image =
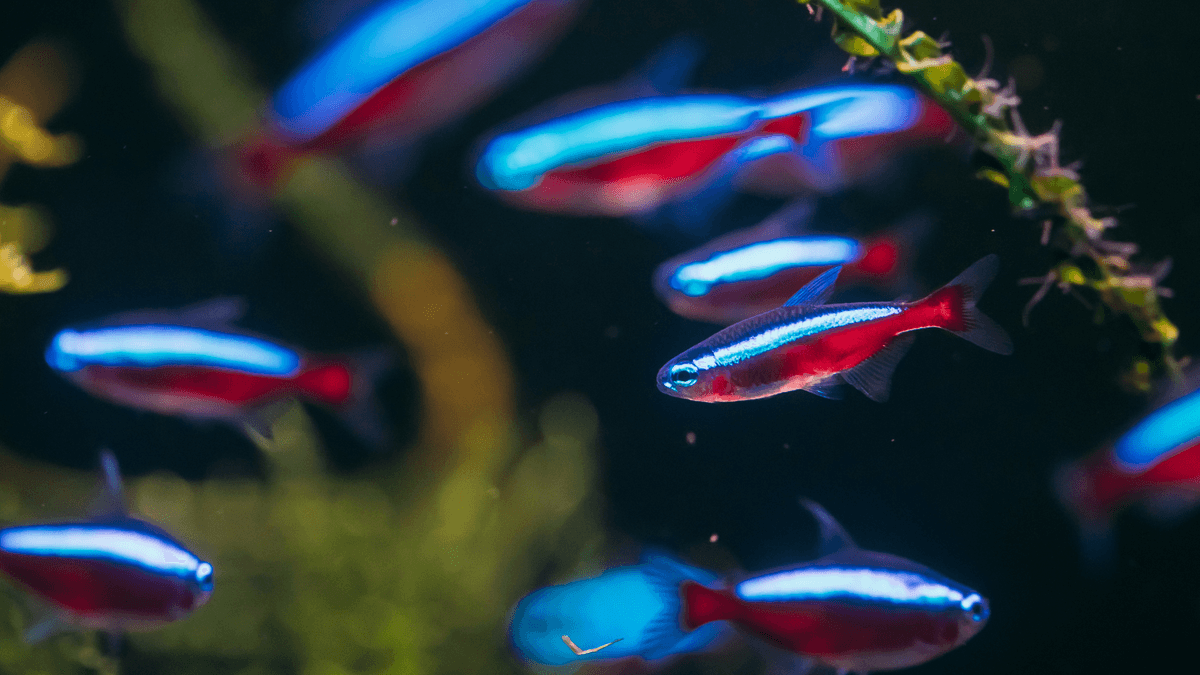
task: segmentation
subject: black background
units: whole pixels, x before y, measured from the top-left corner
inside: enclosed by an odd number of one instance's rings
[[[1033,290],[1015,281],[1046,272],[1056,255],[1039,245],[1036,224],[1008,217],[1004,191],[973,178],[971,168],[944,154],[912,163],[898,189],[828,197],[819,211],[826,221],[868,230],[919,206],[937,215],[937,226],[916,264],[917,277],[931,289],[989,251],[1001,254],[1002,272],[981,306],[1015,335],[1016,355],[999,357],[946,334],[923,334],[897,371],[892,400],[881,406],[856,395],[835,403],[801,393],[741,404],[710,406],[664,397],[652,380],[661,363],[713,331],[671,315],[652,295],[648,281],[656,263],[698,242],[614,219],[559,218],[509,209],[472,184],[464,160],[486,130],[554,96],[620,78],[667,38],[687,29],[703,37],[708,51],[695,85],[729,90],[768,89],[839,62],[824,25],[787,0],[595,0],[555,49],[495,99],[423,145],[408,180],[387,189],[411,205],[461,270],[514,358],[523,414],[564,388],[586,393],[601,415],[607,522],[630,540],[701,552],[713,533],[745,569],[760,569],[795,562],[811,552],[814,528],[795,502],[801,494],[822,502],[864,546],[916,559],[990,596],[992,623],[970,645],[921,668],[923,673],[1100,672],[1194,668],[1194,638],[1200,625],[1199,518],[1163,526],[1132,512],[1117,520],[1119,558],[1113,575],[1096,579],[1083,573],[1071,524],[1055,503],[1048,481],[1054,466],[1098,447],[1134,420],[1146,402],[1115,385],[1138,343],[1124,322],[1094,325],[1090,309],[1053,291],[1022,328],[1021,309]],[[388,341],[387,329],[352,284],[333,270],[285,222],[262,221],[271,231],[251,248],[229,238],[229,217],[182,168],[201,160],[194,142],[155,90],[148,69],[129,51],[114,12],[105,3],[45,1],[0,9],[0,59],[39,34],[64,38],[82,61],[80,94],[50,128],[78,132],[88,144],[85,159],[61,171],[14,168],[0,189],[0,202],[44,204],[57,222],[57,235],[37,263],[69,268],[72,282],[54,295],[0,298],[0,441],[22,454],[86,468],[100,443],[117,447],[130,474],[168,467],[194,480],[214,473],[256,471],[255,449],[235,432],[127,410],[95,400],[53,375],[40,356],[49,337],[63,326],[134,308],[179,306],[223,294],[243,295],[253,307],[244,325],[313,350],[343,350]],[[1063,118],[1063,162],[1082,159],[1084,183],[1097,203],[1126,206],[1116,238],[1141,243],[1147,259],[1175,258],[1166,309],[1182,330],[1182,353],[1196,348],[1199,229],[1195,168],[1200,95],[1185,25],[1190,3],[905,0],[910,25],[936,36],[949,30],[955,56],[972,71],[984,62],[983,33],[995,43],[995,76],[1019,75],[1025,121],[1034,133]],[[298,3],[272,0],[201,2],[263,87],[276,86],[312,48]],[[418,398],[412,378],[401,371],[381,388],[394,425],[410,432]],[[332,462],[343,470],[367,470],[377,460],[325,423]],[[747,224],[774,205],[744,199],[722,225]]]

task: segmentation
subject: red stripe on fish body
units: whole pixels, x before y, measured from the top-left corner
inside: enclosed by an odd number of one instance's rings
[[[89,625],[103,624],[118,616],[124,626],[131,620],[148,624],[172,620],[196,607],[199,599],[182,580],[150,573],[130,565],[97,560],[60,557],[51,559],[40,556],[16,554],[0,550],[0,569],[39,596],[76,615]]]
[[[1200,497],[1200,441],[1191,441],[1168,453],[1161,459],[1144,470],[1132,470],[1123,466],[1113,455],[1110,448],[1095,454],[1083,462],[1078,473],[1083,479],[1073,483],[1072,505],[1085,517],[1105,518],[1141,498],[1165,492],[1194,493]]]

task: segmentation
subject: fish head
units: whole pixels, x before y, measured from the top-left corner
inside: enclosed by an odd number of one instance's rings
[[[657,376],[657,386],[660,391],[671,396],[692,400],[711,401],[724,392],[716,391],[722,387],[715,386],[722,381],[721,369],[708,366],[713,357],[708,351],[700,348],[693,348],[671,360],[660,369]]]
[[[190,599],[182,609],[184,614],[193,611],[206,603],[211,596],[214,587],[213,578],[214,572],[213,567],[210,563],[201,561],[188,580],[191,592]]]
[[[58,332],[51,341],[44,354],[45,362],[57,372],[66,373],[77,371],[82,368],[84,364],[79,355],[81,338],[78,332],[69,329]]]
[[[986,624],[990,616],[990,607],[987,599],[976,592],[967,590],[963,595],[960,605],[958,621],[959,627],[957,646],[964,643],[980,631]]]

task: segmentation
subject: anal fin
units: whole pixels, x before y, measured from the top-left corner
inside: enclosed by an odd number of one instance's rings
[[[823,398],[834,400],[840,400],[844,397],[838,376],[834,375],[809,385],[802,389]]]
[[[850,369],[841,373],[841,377],[852,386],[874,401],[881,402],[888,400],[890,393],[891,379],[896,367],[913,343],[915,335],[911,333],[905,333],[897,336],[879,352]]]

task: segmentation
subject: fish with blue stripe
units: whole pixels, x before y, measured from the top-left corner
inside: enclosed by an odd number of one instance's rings
[[[861,550],[835,519],[819,505],[806,499],[803,503],[822,527],[822,556],[815,560],[753,575],[723,586],[685,580],[679,592],[685,603],[684,626],[693,629],[719,622],[731,622],[751,635],[801,657],[808,668],[817,665],[834,668],[839,675],[905,668],[924,663],[964,644],[983,629],[990,615],[989,603],[981,594],[918,563],[890,554]]]
[[[370,446],[381,444],[386,434],[374,397],[374,382],[391,361],[384,352],[367,352],[354,356],[327,356],[305,353],[232,326],[246,309],[240,299],[220,298],[179,310],[155,310],[127,313],[106,319],[91,327],[62,329],[53,337],[45,352],[46,363],[65,378],[95,396],[124,406],[195,420],[222,421],[269,438],[271,419],[286,401],[297,398],[331,408]]]
[[[599,104],[496,135],[485,144],[474,170],[481,185],[526,208],[571,214],[623,216],[649,213],[671,201],[704,197],[705,193],[731,186],[752,191],[791,195],[844,185],[845,180],[909,144],[908,140],[936,138],[940,142],[951,127],[947,114],[912,90],[898,85],[857,83],[800,90],[764,99],[725,94],[690,94],[643,96]],[[857,148],[865,142],[871,150],[847,154],[844,143]],[[767,171],[750,171],[768,158],[776,159]]]
[[[213,566],[190,551],[184,544],[149,522],[130,516],[125,509],[120,474],[114,454],[105,450],[101,456],[103,482],[91,519],[0,528],[0,570],[45,605],[25,633],[27,641],[36,642],[66,629],[91,629],[114,633],[153,629],[185,617],[208,601],[213,589]]]
[[[941,289],[916,302],[826,304],[841,268],[837,266],[821,274],[780,307],[732,325],[669,361],[657,374],[658,389],[671,396],[705,402],[727,402],[762,398],[800,389],[828,398],[840,398],[841,383],[848,383],[876,402],[888,400],[894,369],[913,342],[913,331],[928,328],[942,328],[995,353],[1011,354],[1012,342],[1003,329],[976,309],[976,302],[998,271],[999,261],[993,254],[978,261]]]
[[[683,563],[663,553],[647,552],[638,564],[611,568],[596,577],[543,588],[524,597],[513,610],[509,627],[510,642],[517,655],[525,661],[552,666],[587,661],[603,661],[633,657],[651,661],[703,650],[718,644],[728,630],[724,624],[715,623],[692,630],[683,630],[684,610],[680,589],[685,580],[706,585],[716,583],[717,577],[712,573]]]
[[[1137,422],[1115,441],[1086,456],[1059,469],[1055,477],[1057,493],[1079,527],[1084,553],[1090,564],[1101,566],[1111,561],[1111,519],[1127,506],[1137,504],[1153,515],[1168,520],[1193,511],[1200,502],[1200,371],[1193,370],[1186,375],[1182,385],[1171,384],[1165,401]]]

